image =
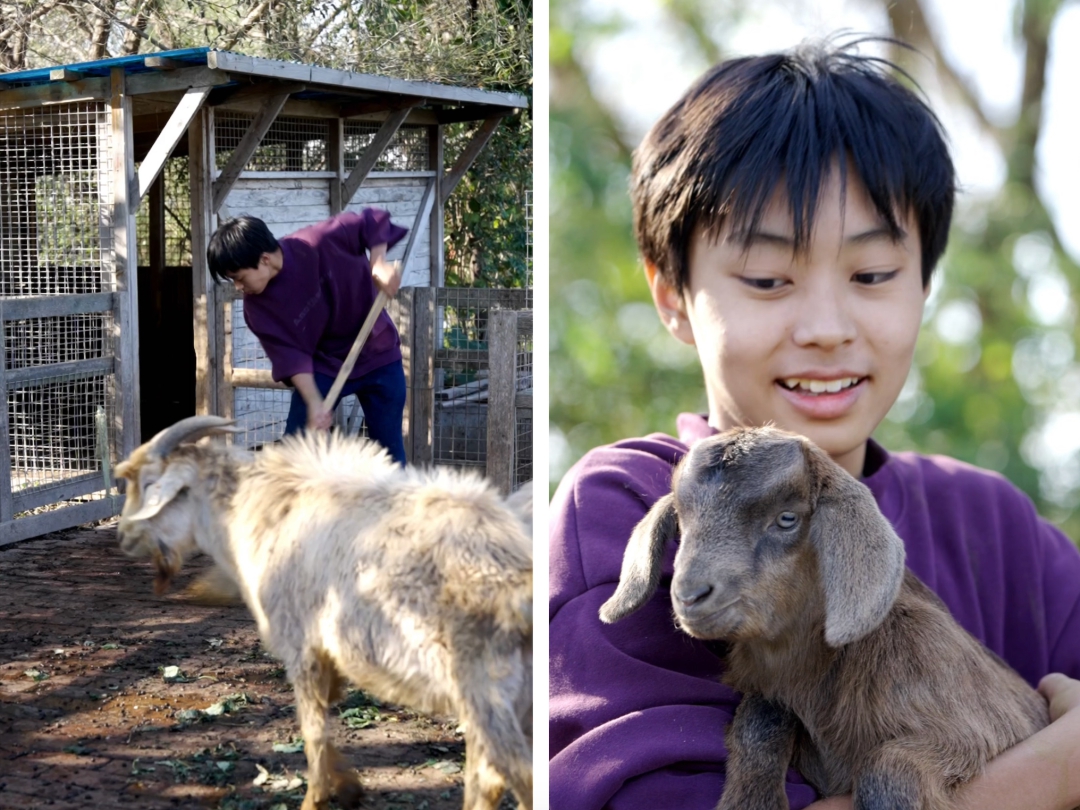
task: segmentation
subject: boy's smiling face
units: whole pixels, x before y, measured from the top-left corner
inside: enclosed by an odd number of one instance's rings
[[[839,172],[834,169],[822,191],[807,252],[793,255],[793,220],[782,190],[775,193],[756,231],[747,238],[725,229],[716,240],[699,230],[689,242],[689,280],[681,296],[651,267],[646,267],[653,296],[665,325],[678,339],[696,346],[703,369],[710,409],[709,422],[715,429],[770,423],[807,436],[857,478],[862,472],[866,441],[900,394],[912,361],[928,288],[922,287],[920,237],[911,216],[900,222],[906,233],[895,242],[853,172],[849,171],[842,209]]]

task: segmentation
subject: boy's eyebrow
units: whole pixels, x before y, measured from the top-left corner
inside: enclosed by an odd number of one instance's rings
[[[747,249],[758,244],[783,247],[789,249],[794,249],[795,239],[792,235],[774,233],[767,231],[747,229],[733,232],[728,237],[729,241],[737,243]],[[906,239],[907,233],[903,228],[899,228],[897,234],[885,226],[879,226],[845,237],[844,242],[848,245],[861,245],[881,240],[897,245]]]

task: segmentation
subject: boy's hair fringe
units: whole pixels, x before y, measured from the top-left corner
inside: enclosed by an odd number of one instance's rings
[[[725,227],[748,238],[757,229],[776,187],[783,181],[791,209],[796,254],[808,249],[819,197],[833,166],[839,164],[842,190],[850,166],[862,182],[870,200],[894,239],[902,239],[904,213],[911,212],[919,230],[924,287],[946,246],[956,187],[955,172],[940,122],[924,101],[894,76],[912,77],[887,59],[859,55],[855,49],[864,42],[875,41],[910,48],[907,44],[888,38],[865,37],[808,42],[789,52],[729,60],[710,69],[652,128],[634,154],[631,181],[635,231],[642,256],[681,294],[688,282],[688,245],[698,230],[715,239]]]
[[[279,249],[279,243],[263,220],[248,215],[227,219],[213,234],[207,248],[208,267],[215,282],[226,280],[239,270],[256,268],[263,253],[273,253]]]

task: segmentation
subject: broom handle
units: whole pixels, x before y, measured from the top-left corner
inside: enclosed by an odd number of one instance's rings
[[[363,347],[379,316],[387,304],[389,299],[385,292],[380,290],[336,378],[324,401],[325,410],[332,411],[339,395],[350,374]]]

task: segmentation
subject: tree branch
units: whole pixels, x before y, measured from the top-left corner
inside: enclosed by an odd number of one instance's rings
[[[920,49],[928,49],[938,72],[948,86],[958,93],[965,106],[970,110],[983,130],[992,137],[1000,147],[1007,148],[1005,132],[987,117],[972,83],[966,77],[962,76],[945,56],[935,33],[928,22],[920,0],[893,0],[885,4],[893,34],[898,38]]]
[[[261,0],[261,2],[248,14],[233,33],[215,46],[222,50],[229,50],[253,27],[257,24],[271,6],[272,0]]]

